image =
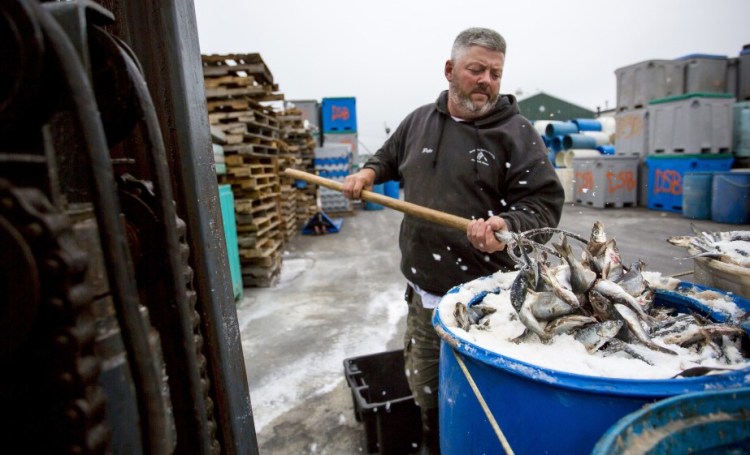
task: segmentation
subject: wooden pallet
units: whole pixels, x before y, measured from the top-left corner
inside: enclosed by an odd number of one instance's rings
[[[278,129],[280,125],[280,121],[271,113],[264,112],[256,109],[245,109],[247,110],[223,111],[218,111],[209,114],[209,122],[221,129],[223,124],[232,124],[239,123],[255,125],[261,127],[269,127],[274,129]]]
[[[274,198],[270,198],[266,199],[235,199],[235,208],[236,214],[247,214],[262,217],[274,212],[278,213],[279,209],[279,202]]]
[[[266,267],[273,265],[274,259],[274,254],[281,249],[282,241],[275,238],[268,238],[261,240],[259,240],[253,248],[239,248],[240,261],[246,264],[251,264],[260,265]]]
[[[278,148],[275,144],[273,145],[257,143],[244,143],[244,142],[240,144],[225,145],[224,148],[225,156],[235,153],[237,154],[252,155],[278,155]]]
[[[205,89],[206,99],[222,98],[233,98],[245,96],[252,97],[264,97],[278,89],[278,87],[259,85],[254,86],[236,87],[214,87]]]
[[[272,73],[258,53],[236,54],[222,54],[202,55],[204,77],[233,75],[238,76],[252,76],[260,82],[273,85],[273,78]]]

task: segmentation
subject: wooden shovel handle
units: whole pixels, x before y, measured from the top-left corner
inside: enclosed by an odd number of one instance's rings
[[[466,231],[470,220],[444,212],[428,208],[373,192],[364,189],[359,197],[363,200],[379,204],[404,213],[448,227]],[[302,171],[290,168],[287,168],[284,172],[291,177],[322,186],[339,192],[343,192],[343,185],[339,182],[328,179]]]

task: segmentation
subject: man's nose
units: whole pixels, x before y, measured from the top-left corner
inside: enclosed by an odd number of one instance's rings
[[[489,84],[491,80],[490,73],[489,71],[485,71],[480,74],[478,79],[476,83],[484,85],[489,85]]]

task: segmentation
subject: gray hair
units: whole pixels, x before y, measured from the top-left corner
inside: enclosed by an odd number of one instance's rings
[[[499,52],[505,54],[506,52],[506,41],[499,33],[491,29],[474,27],[462,31],[456,38],[453,45],[451,53],[451,59],[455,61],[467,50],[473,45],[477,45],[485,48],[491,51]]]

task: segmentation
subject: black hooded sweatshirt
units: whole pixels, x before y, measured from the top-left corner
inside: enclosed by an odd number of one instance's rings
[[[551,164],[543,140],[527,119],[520,115],[516,100],[512,95],[501,95],[494,109],[485,116],[472,122],[455,121],[449,114],[447,105],[448,91],[443,91],[435,102],[418,108],[406,117],[388,140],[363,166],[375,171],[375,184],[398,179],[403,181],[405,201],[471,219],[486,219],[493,215],[502,216],[511,231],[518,232],[546,226],[556,227],[560,219],[564,200],[563,189]],[[503,270],[513,270],[515,264],[505,251],[487,255],[470,244],[464,231],[443,226],[405,214],[401,225],[399,243],[402,254],[401,271],[407,279],[430,293],[442,295],[456,285]]]

